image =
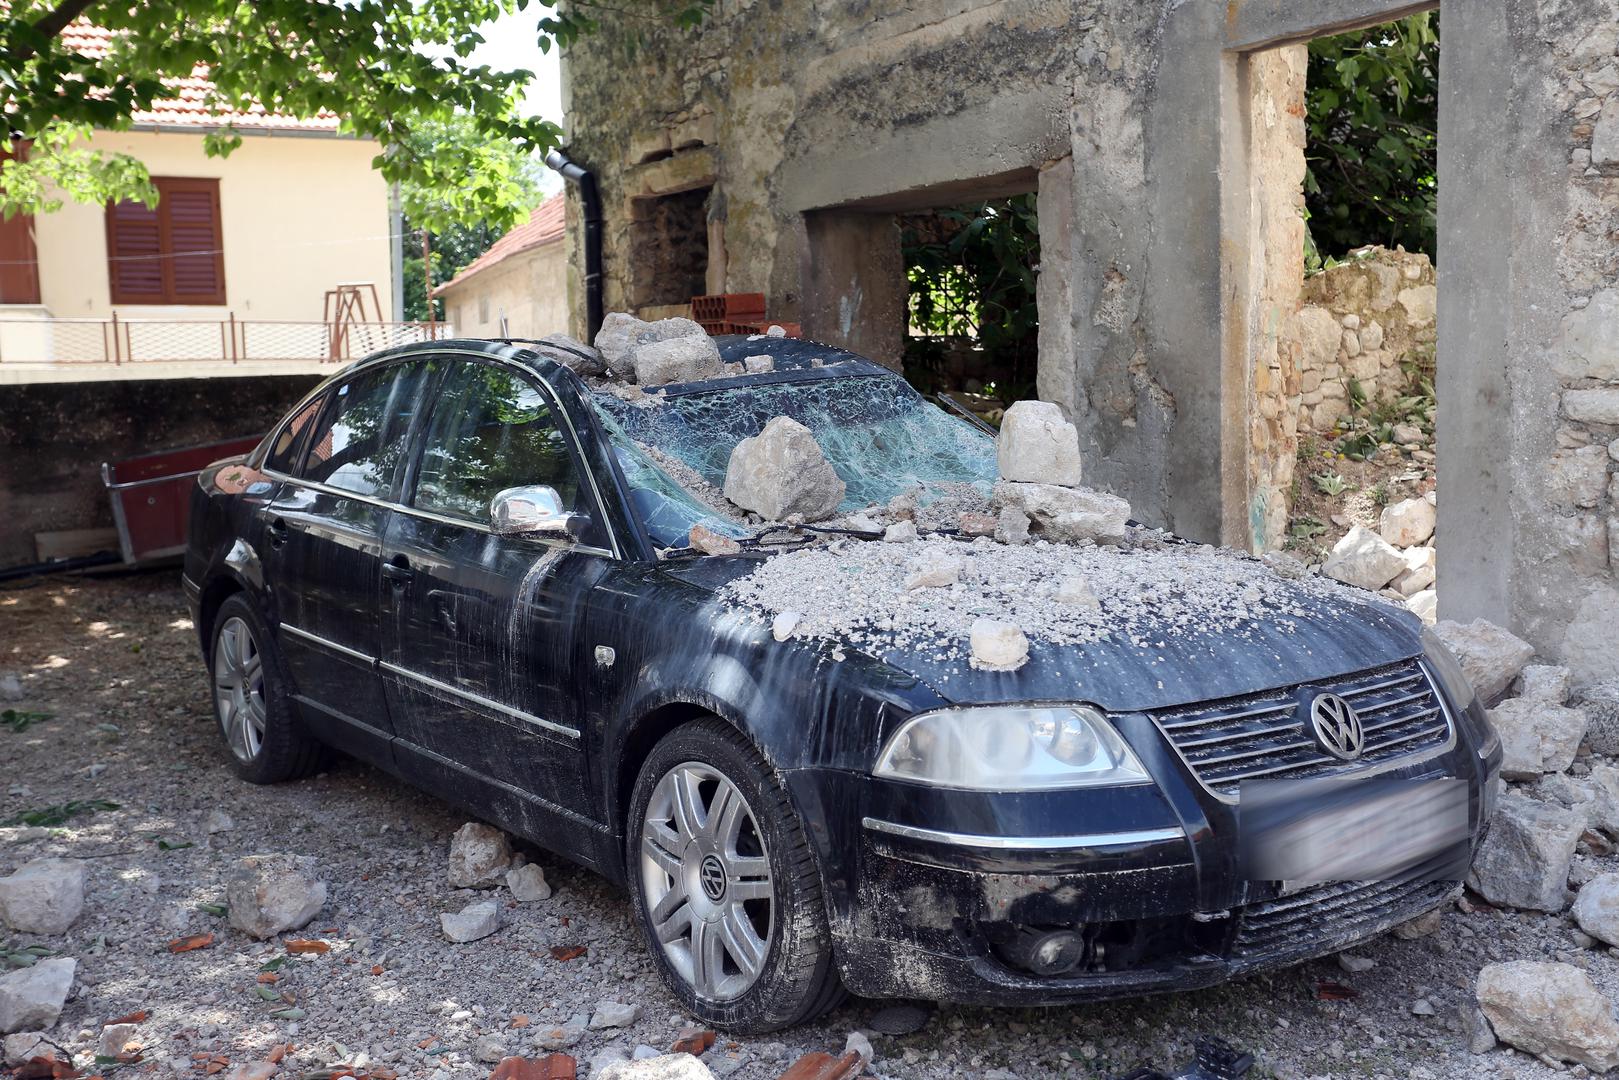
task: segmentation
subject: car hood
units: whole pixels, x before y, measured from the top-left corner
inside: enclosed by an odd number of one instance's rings
[[[1287,588],[1294,610],[1285,618],[1253,618],[1219,631],[1189,633],[1167,622],[1156,628],[1137,623],[1131,635],[1117,634],[1085,644],[1057,644],[1033,638],[1027,662],[1015,671],[981,670],[970,665],[965,651],[891,645],[886,648],[863,646],[861,650],[929,684],[942,697],[955,704],[1044,701],[1089,702],[1114,713],[1156,709],[1324,680],[1420,654],[1420,623],[1415,616],[1368,593],[1361,597],[1340,589],[1330,595],[1298,584]],[[758,567],[758,556],[700,558],[664,567],[668,574],[714,592]]]

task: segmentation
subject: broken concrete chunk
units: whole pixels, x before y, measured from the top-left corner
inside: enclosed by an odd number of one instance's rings
[[[455,943],[468,943],[489,936],[497,931],[501,925],[499,905],[492,901],[481,901],[467,906],[457,913],[440,913],[441,929],[448,940]]]
[[[84,864],[76,859],[47,858],[33,860],[24,864],[8,877],[0,878],[0,919],[12,929],[20,932],[52,935],[64,933],[78,917],[83,910],[85,874]]]
[[[967,511],[958,514],[958,530],[962,535],[971,537],[984,536],[993,536],[997,530],[998,519],[990,514]]]
[[[1357,524],[1335,544],[1321,568],[1323,574],[1343,583],[1374,591],[1380,589],[1405,570],[1406,565],[1400,551],[1376,534]]]
[[[302,927],[312,920],[326,902],[327,886],[318,877],[316,860],[312,857],[281,854],[248,856],[238,861],[226,877],[226,897],[231,925],[262,941],[287,930]]]
[[[56,1023],[71,987],[76,969],[76,961],[71,958],[49,958],[0,977],[0,1034],[9,1034],[27,1030],[46,1030]]]
[[[1586,933],[1611,946],[1619,946],[1619,873],[1600,874],[1581,887],[1573,907],[1573,914],[1580,928]]]
[[[1570,691],[1572,672],[1566,667],[1541,664],[1525,666],[1520,675],[1520,694],[1524,697],[1560,705],[1566,704]]]
[[[1093,541],[1099,543],[1119,542],[1126,538],[1130,507],[1125,500],[1093,489],[1065,487],[1051,484],[1002,481],[995,485],[994,499],[1003,508],[1011,507],[1023,512],[1032,522],[1033,531],[1042,538],[1067,542]]]
[[[662,1054],[654,1051],[655,1056],[610,1062],[591,1074],[593,1080],[714,1080],[714,1073],[698,1058],[689,1053],[682,1052]]]
[[[1615,1024],[1609,1004],[1584,971],[1569,964],[1526,961],[1489,964],[1479,973],[1476,992],[1479,1004],[1498,1039],[1528,1053],[1581,1064],[1600,1073],[1619,1065],[1619,1025]]]
[[[948,587],[958,583],[965,562],[959,554],[932,544],[910,560],[905,587],[907,591],[923,588],[935,588]]]
[[[688,536],[688,546],[708,555],[734,555],[741,553],[742,547],[735,539],[716,532],[700,524],[691,526]]]
[[[1436,550],[1430,546],[1418,546],[1406,549],[1403,554],[1406,569],[1391,581],[1392,586],[1403,596],[1408,598],[1433,586],[1436,580]]]
[[[667,319],[648,322],[622,312],[614,312],[606,315],[594,341],[595,347],[602,361],[614,368],[625,372],[633,370],[633,352],[638,346],[683,337],[707,337],[706,331],[694,321],[682,318]]]
[[[731,453],[723,486],[724,496],[738,506],[754,512],[771,521],[782,521],[795,514],[807,523],[830,517],[845,496],[846,488],[807,427],[784,415],[771,418],[759,435],[741,440]]]
[[[1100,604],[1089,584],[1083,577],[1074,574],[1064,577],[1058,584],[1055,596],[1058,602],[1085,609],[1099,610]]]
[[[134,1023],[121,1023],[107,1025],[101,1031],[97,1055],[104,1058],[115,1058],[124,1051],[126,1047],[135,1037],[138,1031],[138,1025]]]
[[[1578,839],[1586,826],[1582,813],[1543,803],[1511,790],[1502,797],[1490,831],[1479,850],[1467,883],[1490,903],[1557,913],[1566,906],[1568,873]]]
[[[970,632],[971,661],[974,667],[989,670],[1011,671],[1021,667],[1027,661],[1029,650],[1028,639],[1018,626],[980,617],[973,623]]]
[[[884,542],[893,543],[906,543],[915,541],[919,538],[915,523],[907,519],[888,525],[884,531],[883,538]]]
[[[1436,590],[1430,587],[1414,594],[1405,600],[1405,605],[1408,610],[1419,617],[1423,624],[1431,626],[1437,622],[1438,595]]]
[[[776,641],[781,642],[790,638],[802,618],[801,613],[794,611],[783,611],[775,616],[772,622],[772,635]]]
[[[509,871],[506,876],[506,884],[516,900],[527,903],[548,899],[553,893],[546,879],[542,868],[535,864],[529,863]]]
[[[766,373],[774,371],[774,357],[762,354],[744,357],[743,362],[744,370],[748,373]]]
[[[1006,410],[997,438],[997,454],[1000,475],[1007,480],[1073,486],[1081,484],[1081,460],[1076,427],[1066,420],[1059,405],[1044,401],[1026,400],[1015,403]]]
[[[1398,548],[1408,548],[1422,544],[1433,536],[1436,522],[1436,508],[1421,498],[1412,498],[1388,505],[1381,512],[1378,529],[1383,540]]]
[[[1572,763],[1586,729],[1586,718],[1584,712],[1534,698],[1521,697],[1505,701],[1489,711],[1490,721],[1502,740],[1504,755],[1502,775],[1513,780],[1534,780],[1544,773],[1565,771]]]
[[[597,350],[564,334],[554,334],[540,339],[530,346],[537,352],[559,363],[582,376],[597,376],[605,373],[607,365]]]
[[[12,1068],[24,1065],[36,1057],[43,1057],[50,1061],[65,1061],[70,1056],[41,1032],[34,1031],[7,1035],[0,1043],[0,1063]]]
[[[513,861],[513,854],[509,839],[503,832],[481,822],[466,822],[454,835],[451,842],[447,870],[450,886],[458,888],[483,888],[498,885]]]
[[[677,337],[635,346],[632,361],[637,383],[643,387],[699,381],[725,373],[717,345],[706,334],[700,337]]]
[[[1020,509],[1010,506],[1004,506],[1000,510],[994,535],[998,541],[1008,544],[1023,544],[1029,542],[1031,525],[1030,518]]]
[[[1481,618],[1467,625],[1447,620],[1435,623],[1434,631],[1455,656],[1479,698],[1488,705],[1501,695],[1534,655],[1533,647],[1500,626]]]
[[[600,1030],[610,1028],[622,1028],[634,1023],[641,1013],[639,1005],[621,1003],[610,999],[599,1002],[589,1022],[590,1030]]]

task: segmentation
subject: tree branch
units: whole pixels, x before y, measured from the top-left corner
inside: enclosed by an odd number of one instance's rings
[[[60,35],[62,31],[89,8],[96,0],[62,0],[56,8],[41,17],[32,24],[32,29],[43,37],[52,38]],[[25,44],[19,46],[14,54],[14,62],[19,63],[25,62],[33,57],[35,50],[29,46]]]

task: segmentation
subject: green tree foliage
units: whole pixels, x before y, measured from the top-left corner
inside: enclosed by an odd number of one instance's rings
[[[1321,257],[1340,257],[1349,250],[1372,242],[1435,255],[1436,219],[1436,153],[1439,26],[1435,13],[1416,14],[1393,23],[1310,41],[1307,80],[1307,170],[1305,188],[1309,232],[1317,251],[1308,253],[1317,264]]]
[[[1024,396],[1033,379],[1038,321],[1035,290],[1039,255],[1039,239],[1035,195],[1027,194],[944,210],[933,216],[928,230],[909,225],[902,233],[902,251],[908,272],[910,328],[927,337],[971,337],[1004,373],[1012,397]],[[913,366],[927,367],[926,343],[913,358]]]
[[[479,28],[507,12],[530,9],[530,0],[341,0],[11,0],[0,8],[0,107],[15,137],[34,142],[27,161],[6,161],[0,172],[0,213],[49,211],[52,185],[83,201],[136,198],[155,204],[156,193],[139,161],[83,146],[92,129],[127,129],[133,115],[172,93],[166,85],[203,67],[213,87],[205,106],[225,113],[258,105],[300,118],[328,111],[340,117],[344,132],[380,142],[376,165],[388,180],[436,194],[413,217],[432,230],[456,221],[486,219],[508,228],[524,209],[501,196],[505,178],[488,167],[510,147],[525,155],[556,146],[561,132],[551,121],[521,115],[517,106],[530,71],[500,71],[467,59],[483,39]],[[566,44],[594,28],[587,4],[558,8],[558,0],[534,0],[536,42],[543,49]],[[688,27],[712,0],[628,0],[637,17],[666,19]],[[70,48],[61,33],[82,15],[113,32],[107,56],[89,57]],[[440,147],[421,138],[432,124],[457,115],[469,116],[480,138]],[[241,139],[229,128],[209,133],[206,146],[211,155],[228,155]]]

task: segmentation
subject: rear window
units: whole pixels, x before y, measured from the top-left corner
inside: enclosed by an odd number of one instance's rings
[[[330,403],[319,426],[313,431],[299,476],[304,479],[368,497],[382,498],[390,493],[396,469],[404,452],[424,369],[422,364],[401,364],[363,372],[329,391]]]
[[[306,441],[308,430],[318,416],[326,400],[326,395],[318,395],[295,412],[291,419],[277,431],[264,463],[265,468],[284,473],[292,473],[296,468]]]

